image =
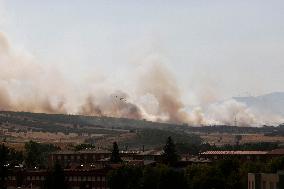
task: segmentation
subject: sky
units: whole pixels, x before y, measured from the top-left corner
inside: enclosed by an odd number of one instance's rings
[[[174,77],[181,91],[181,95],[184,102],[191,105],[206,103],[206,100],[213,101],[223,100],[235,96],[259,95],[279,91],[284,91],[284,1],[280,0],[215,0],[181,0],[177,1],[161,0],[143,0],[139,1],[121,0],[81,0],[50,0],[46,1],[30,0],[0,0],[0,31],[4,32],[10,42],[15,48],[28,54],[39,64],[56,66],[68,80],[79,85],[90,78],[95,79],[97,83],[101,80],[107,80],[109,84],[115,88],[127,88],[131,91],[136,74],[143,64],[153,61],[157,61],[168,69]]]

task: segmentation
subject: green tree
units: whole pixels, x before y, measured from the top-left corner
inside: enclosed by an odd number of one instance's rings
[[[79,144],[74,147],[75,151],[85,150],[94,149],[95,149],[95,145],[93,144],[85,143],[81,143],[83,144]]]
[[[12,148],[10,148],[9,151],[9,157],[10,165],[13,166],[17,165],[22,164],[24,160],[24,156],[22,151],[18,151]]]
[[[220,174],[219,170],[215,167],[211,165],[191,165],[186,171],[186,175],[188,182],[188,188],[191,189],[225,189],[225,185],[221,175]]]
[[[284,157],[276,157],[278,158],[274,158],[269,161],[266,167],[267,172],[270,172],[275,173],[279,170],[283,170],[284,168]]]
[[[31,168],[38,167],[42,162],[43,161],[41,153],[40,146],[39,144],[33,141],[31,141],[25,144],[25,148],[26,154],[25,163],[28,168]]]
[[[46,179],[44,186],[45,189],[67,189],[68,187],[65,180],[64,170],[62,168],[59,163],[56,163],[53,168],[53,169],[49,174]]]
[[[143,187],[141,188],[146,189],[157,189],[159,184],[160,177],[160,173],[158,169],[159,168],[147,167],[143,170]]]
[[[168,167],[166,168],[161,170],[158,188],[161,189],[176,189],[174,188],[183,189],[187,189],[187,185],[186,178],[183,171],[178,171]]]
[[[119,149],[117,144],[115,141],[113,144],[113,147],[110,160],[112,163],[117,163],[122,162],[122,160],[119,153]]]
[[[60,148],[55,146],[52,144],[42,144],[32,141],[30,141],[25,144],[25,163],[28,168],[42,167],[45,168],[47,164],[47,159],[49,154],[52,152],[59,150]]]
[[[235,135],[236,146],[237,145],[239,145],[241,140],[242,140],[242,135]]]
[[[171,137],[168,137],[167,140],[166,144],[163,149],[164,153],[163,151],[162,157],[165,163],[171,166],[174,166],[177,162],[179,157],[176,151],[174,142]]]
[[[142,172],[142,169],[139,167],[131,167],[125,166],[127,167],[122,167],[116,170],[111,171],[108,176],[108,182],[110,189],[141,189]]]
[[[7,148],[3,143],[0,147],[0,189],[5,189],[6,187],[6,177],[8,176],[8,172],[7,165],[9,157],[9,148]]]
[[[248,179],[247,175],[249,174],[247,173],[258,173],[265,172],[266,170],[265,163],[260,161],[249,161],[247,162],[243,162],[240,167],[239,172],[241,179],[240,181],[242,185],[241,189],[242,188],[247,188]]]
[[[215,165],[217,170],[220,172],[221,177],[224,181],[225,185],[227,189],[240,189],[242,185],[241,183],[240,170],[240,164],[238,160],[224,160],[219,162]],[[247,175],[246,176],[247,178]]]

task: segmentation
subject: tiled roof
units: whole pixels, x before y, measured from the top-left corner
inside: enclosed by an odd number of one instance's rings
[[[68,155],[75,154],[90,154],[103,153],[101,154],[106,153],[110,153],[112,152],[105,150],[101,150],[102,149],[98,150],[89,150],[73,151],[61,151],[53,152],[52,154]]]
[[[141,152],[140,155],[160,155],[164,152],[163,151],[159,150],[149,150],[147,151]]]
[[[282,149],[276,149],[269,152],[268,153],[268,154],[275,155],[284,155],[284,148],[280,148]]]
[[[269,153],[266,151],[205,151],[207,152],[202,152],[201,155],[261,155]]]

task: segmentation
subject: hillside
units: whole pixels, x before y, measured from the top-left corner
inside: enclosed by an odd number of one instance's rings
[[[129,147],[129,149],[141,149],[143,146],[146,149],[161,148],[168,136],[172,136],[176,142],[183,146],[206,142],[217,145],[234,144],[236,135],[242,135],[244,142],[257,142],[261,141],[266,142],[284,142],[284,126],[275,127],[271,126],[253,127],[241,127],[221,125],[196,127],[192,127],[187,125],[179,125],[146,121],[121,118],[74,115],[54,114],[50,114],[23,112],[18,112],[0,111],[0,140],[8,143],[21,149],[25,142],[32,140],[44,143],[53,143],[67,150],[70,146],[82,143],[93,143],[98,147],[109,148],[114,141],[117,141],[123,149]]]
[[[31,140],[35,140],[39,142],[64,144],[72,144],[88,142],[89,143],[94,143],[99,147],[108,148],[115,140],[124,147],[128,146],[135,149],[143,147],[147,148],[153,148],[160,147],[164,144],[165,140],[168,136],[172,136],[178,143],[188,143],[193,144],[202,142],[198,135],[195,135],[188,132],[184,132],[186,126],[151,122],[143,120],[134,120],[122,118],[87,116],[74,115],[52,114],[33,113],[25,112],[14,112],[2,111],[0,114],[0,138],[10,143],[22,143]]]
[[[79,130],[85,130],[90,131],[98,129],[102,130],[103,129],[109,130],[130,129],[153,128],[170,129],[181,127],[181,125],[169,124],[166,123],[152,122],[144,120],[138,120],[123,118],[88,116],[76,115],[54,114],[37,113],[23,112],[0,111],[0,124],[9,123],[38,130],[42,130],[52,132],[75,132]]]
[[[244,97],[235,97],[233,98],[239,102],[245,103],[249,108],[250,108],[261,113],[269,114],[274,115],[279,115],[284,116],[284,92],[275,92],[269,94],[253,97],[254,96]]]
[[[89,116],[74,115],[56,114],[33,113],[27,112],[20,112],[0,111],[0,125],[3,127],[12,128],[18,130],[27,130],[31,129],[35,131],[53,132],[74,133],[96,133],[107,134],[124,132],[147,129],[156,129],[180,132],[185,132],[190,133],[190,132],[213,133],[219,132],[220,133],[269,133],[274,132],[283,127],[274,127],[270,126],[260,127],[240,127],[221,125],[211,126],[193,127],[186,125],[171,124],[165,123],[154,122],[143,120],[138,120],[122,118],[107,117]]]

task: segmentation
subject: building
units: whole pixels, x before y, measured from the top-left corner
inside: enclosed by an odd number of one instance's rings
[[[71,189],[108,189],[106,179],[107,174],[109,171],[109,169],[93,169],[91,170],[64,170],[65,180],[67,186]],[[7,179],[7,188],[9,189],[24,188],[28,188],[39,189],[43,188],[48,174],[48,170],[38,170],[34,171],[25,171],[14,173],[10,173],[10,174]]]
[[[232,151],[234,150],[228,151],[206,151],[199,154],[199,158],[202,158],[207,159],[212,161],[230,159],[238,159],[244,161],[265,161],[269,160],[273,158],[282,157],[284,157],[284,148],[279,148],[281,149],[276,149],[269,151]]]
[[[52,168],[58,162],[64,169],[65,180],[68,185],[71,189],[107,189],[107,185],[106,178],[109,171],[120,167],[125,164],[136,166],[155,165],[156,161],[161,158],[161,152],[153,150],[141,152],[142,151],[121,151],[120,155],[124,162],[123,164],[113,164],[108,160],[110,160],[111,152],[104,150],[84,150],[80,151],[60,151],[49,154],[49,168]],[[19,187],[24,188],[28,188],[39,189],[43,188],[47,177],[49,173],[48,170],[27,170],[19,169],[9,173],[7,180],[7,185],[9,189],[14,189]]]
[[[83,169],[90,168],[102,168],[108,165],[111,154],[111,152],[106,150],[83,150],[81,151],[60,151],[52,153],[49,156],[49,167],[53,167],[55,163],[59,163],[60,165],[66,169],[78,169],[85,168]],[[161,159],[161,151],[149,150],[151,151],[121,151],[120,154],[121,158],[126,162],[132,163],[135,162],[139,162],[139,164],[144,163],[142,162],[156,161],[160,161]]]
[[[85,166],[86,167],[90,167],[103,165],[104,160],[110,157],[111,152],[104,150],[84,150],[80,151],[60,151],[52,153],[49,156],[49,167],[53,167],[55,163],[59,163],[60,165],[66,169],[71,169],[69,168],[76,169],[81,168]]]
[[[284,149],[282,148],[278,149],[275,149],[268,152],[267,155],[269,157],[273,157],[271,158],[278,157],[283,157],[284,155]]]
[[[276,173],[248,173],[248,189],[283,189],[284,187],[284,172],[280,172]]]
[[[253,161],[258,160],[263,161],[261,160],[266,160],[268,156],[267,155],[268,151],[207,151],[199,154],[200,159],[201,158],[208,159],[214,161],[219,160],[234,159],[238,159],[244,161]]]

